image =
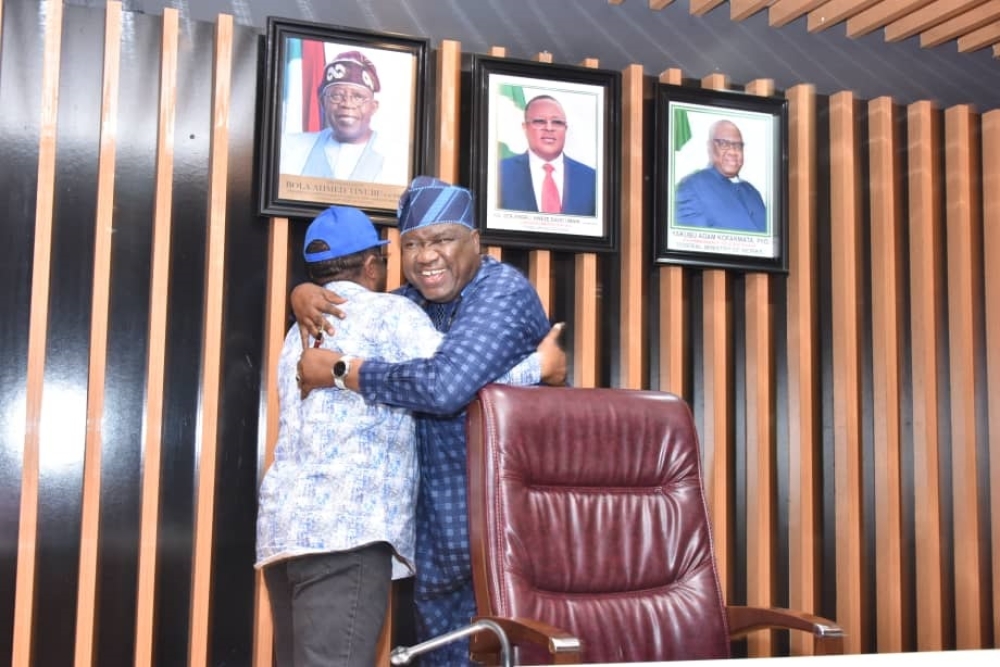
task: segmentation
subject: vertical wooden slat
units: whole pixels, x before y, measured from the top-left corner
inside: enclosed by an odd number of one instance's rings
[[[502,261],[502,248],[499,246],[490,246],[486,248],[486,253],[498,261]],[[506,47],[500,46],[491,46],[488,52],[489,55],[495,57],[506,57]],[[548,312],[547,304],[542,303],[546,306],[546,312]]]
[[[61,0],[50,0],[46,5],[45,43],[41,85],[40,128],[34,244],[29,321],[25,407],[26,411],[18,537],[12,659],[12,667],[28,667],[31,662],[37,544],[39,477],[39,451],[50,284],[51,250],[55,188],[55,169],[59,76],[63,9]]]
[[[401,285],[403,281],[401,256],[400,233],[398,227],[391,227],[386,230],[385,237],[389,242],[389,257],[387,265],[387,290],[392,291]]]
[[[776,502],[774,473],[775,467],[775,416],[773,313],[771,302],[771,277],[765,273],[749,273],[745,279],[746,345],[746,463],[746,521],[747,603],[767,607],[773,606],[775,584],[773,566]],[[757,632],[748,636],[748,650],[751,657],[772,655],[773,635],[769,632]],[[750,82],[746,87],[746,93],[768,97],[774,94],[774,80],[763,79]]]
[[[553,287],[551,279],[551,251],[546,249],[532,249],[528,255],[529,265],[528,278],[535,288],[546,314],[550,314],[553,300]],[[542,63],[553,63],[553,57],[550,52],[544,51],[535,55],[535,61]]]
[[[593,387],[597,386],[599,295],[597,280],[597,256],[593,253],[580,253],[575,256],[575,309],[573,361],[574,385],[581,387]],[[586,58],[581,64],[586,67],[596,68],[600,65],[596,59]],[[539,59],[544,55],[551,61],[550,54],[540,54]]]
[[[861,444],[861,304],[861,260],[859,177],[860,163],[857,146],[855,98],[852,92],[839,92],[830,98],[830,117],[831,221],[831,239],[833,348],[833,414],[836,558],[837,621],[846,629],[845,652],[858,654],[866,644],[864,639],[868,632],[865,613],[868,597],[862,593],[863,579]]]
[[[488,246],[485,253],[499,262],[503,260],[503,249],[499,246]],[[505,58],[507,55],[507,47],[503,46],[491,46],[488,53],[495,58]],[[543,301],[542,305],[545,306],[545,313],[549,312],[548,304]],[[537,285],[533,277],[529,276],[533,285]]]
[[[660,379],[659,386],[661,390],[671,392],[690,400],[687,389],[688,385],[687,360],[689,355],[688,334],[688,293],[686,277],[683,267],[677,265],[660,267],[659,272],[659,286],[660,294],[659,313]],[[682,81],[682,71],[677,68],[670,68],[659,74],[659,83],[680,85]],[[664,187],[659,182],[653,187]]]
[[[942,557],[943,534],[941,508],[940,424],[938,414],[942,379],[938,374],[939,360],[938,345],[944,334],[942,320],[944,301],[943,233],[940,212],[942,186],[940,173],[941,135],[935,109],[930,102],[922,101],[910,105],[907,110],[907,123],[910,322],[913,405],[913,487],[918,490],[914,499],[915,569],[917,585],[915,593],[916,625],[916,646],[919,651],[943,650],[945,625],[950,625],[951,614],[945,609],[944,583],[946,579]]]
[[[75,667],[88,667],[93,661],[99,532],[104,400],[107,354],[110,276],[114,203],[115,162],[119,84],[120,50],[122,20],[121,3],[113,0],[106,5],[105,33],[97,198],[87,399],[87,423],[85,443],[80,552],[77,603],[75,657]]]
[[[595,387],[597,383],[597,326],[599,305],[597,275],[597,255],[592,253],[575,254],[575,285],[574,300],[575,304],[573,374],[573,385],[580,387]]]
[[[1000,167],[994,159],[982,161],[983,175],[983,239],[986,334],[988,417],[990,476],[990,507],[992,542],[992,597],[994,646],[1000,644]],[[1000,154],[1000,109],[983,114],[982,133],[982,155],[995,156]]]
[[[945,110],[945,127],[947,259],[949,331],[949,374],[951,386],[952,467],[956,648],[961,649],[982,648],[985,637],[986,621],[985,597],[982,585],[981,534],[979,519],[979,486],[977,444],[976,403],[974,399],[981,370],[976,362],[977,322],[982,313],[982,266],[979,197],[975,182],[979,166],[972,108],[962,105]]]
[[[909,609],[903,606],[902,542],[903,538],[900,447],[901,403],[901,382],[900,343],[903,283],[899,259],[902,248],[900,233],[901,198],[895,188],[898,174],[893,102],[890,98],[883,97],[869,102],[869,131],[871,231],[872,313],[872,358],[880,361],[873,365],[873,397],[875,481],[875,539],[877,646],[878,652],[900,652],[904,649],[902,631]]]
[[[212,106],[212,134],[210,143],[208,231],[206,261],[199,441],[191,593],[189,667],[201,667],[207,664],[211,598],[211,565],[213,548],[214,504],[218,442],[221,372],[222,317],[224,309],[225,247],[230,105],[233,38],[233,20],[231,15],[220,14],[216,22]]]
[[[819,349],[816,220],[816,113],[815,90],[809,83],[790,88],[786,94],[789,101],[789,273],[787,282],[788,390],[789,481],[788,537],[789,547],[789,603],[792,608],[816,612],[819,604],[818,564],[820,529],[818,524],[820,489],[817,460],[820,448],[819,431],[818,353]],[[795,654],[812,653],[812,642],[801,633],[791,633],[792,647]]]
[[[162,29],[155,194],[151,266],[150,309],[145,394],[146,398],[145,415],[142,426],[143,453],[136,618],[135,667],[151,667],[153,663],[158,526],[165,376],[166,341],[170,262],[175,113],[177,100],[178,10],[165,7],[162,19]]]
[[[270,220],[265,325],[265,345],[262,369],[262,383],[265,393],[265,401],[263,438],[258,447],[263,454],[259,467],[258,484],[272,463],[277,438],[280,412],[279,406],[277,368],[287,328],[287,314],[289,239],[289,219],[278,217]],[[253,667],[272,667],[273,626],[268,597],[262,574],[258,571],[255,577],[255,626],[253,652]]]
[[[621,238],[620,343],[621,367],[619,385],[624,388],[641,389],[647,387],[645,330],[644,269],[645,253],[643,224],[644,220],[643,191],[643,70],[641,65],[631,65],[624,70],[622,79],[623,105],[622,138],[622,183],[619,189],[623,198],[621,205]]]
[[[728,500],[731,490],[729,482],[732,463],[732,419],[733,375],[732,370],[730,292],[729,277],[725,270],[709,269],[703,273],[703,301],[705,409],[703,446],[705,466],[707,471],[706,490],[712,522],[717,564],[723,593],[726,599],[731,599],[732,565],[732,509]],[[701,79],[702,88],[721,90],[728,88],[728,77],[721,74],[714,74]]]
[[[438,75],[437,106],[439,119],[438,138],[438,177],[449,183],[456,183],[458,178],[459,136],[459,102],[461,63],[461,51],[460,42],[453,40],[442,40],[438,50]]]

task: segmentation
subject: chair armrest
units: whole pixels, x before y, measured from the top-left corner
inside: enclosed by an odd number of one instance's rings
[[[540,621],[524,618],[512,618],[492,616],[475,616],[472,621],[489,620],[499,625],[513,645],[533,644],[547,650],[553,659],[553,664],[580,664],[582,650],[580,639],[565,631]],[[499,653],[499,643],[494,635],[479,632],[471,638],[471,652],[475,655]]]
[[[811,633],[814,638],[814,651],[816,655],[843,654],[844,630],[834,622],[828,619],[803,612],[788,609],[741,606],[727,606],[726,609],[731,638],[737,638],[753,631],[768,628],[798,630]]]

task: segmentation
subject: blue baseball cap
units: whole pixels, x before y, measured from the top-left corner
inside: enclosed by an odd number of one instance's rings
[[[372,248],[388,244],[389,240],[381,240],[374,225],[368,216],[356,207],[332,206],[318,215],[310,224],[306,232],[303,248],[303,255],[306,262],[311,263],[334,259]],[[329,250],[311,253],[305,251],[313,240],[322,240],[328,245]]]
[[[400,235],[415,229],[436,224],[450,223],[463,225],[471,229],[475,229],[473,213],[473,197],[471,192],[464,187],[453,185],[429,176],[416,176],[400,198],[397,212]]]

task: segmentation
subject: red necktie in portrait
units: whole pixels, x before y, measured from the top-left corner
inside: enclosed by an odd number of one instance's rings
[[[542,166],[546,173],[542,186],[542,193],[541,212],[546,213],[561,213],[561,203],[559,193],[552,174],[554,167],[547,163]]]

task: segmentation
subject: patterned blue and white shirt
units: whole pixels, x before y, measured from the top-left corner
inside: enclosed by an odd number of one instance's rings
[[[413,418],[406,409],[368,402],[358,393],[330,388],[313,391],[302,401],[294,375],[303,348],[297,326],[293,326],[286,336],[278,364],[279,428],[274,459],[260,487],[257,532],[257,568],[289,557],[350,549],[383,540],[394,547],[393,579],[413,574],[414,552],[414,513],[417,491],[417,467]],[[336,322],[337,335],[324,338],[321,346],[361,357],[395,362],[434,355],[443,337],[418,305],[398,295],[372,292],[353,282],[335,281],[326,286],[348,300],[341,307],[347,316]],[[538,354],[533,354],[502,380],[520,384],[535,384],[541,376]]]

